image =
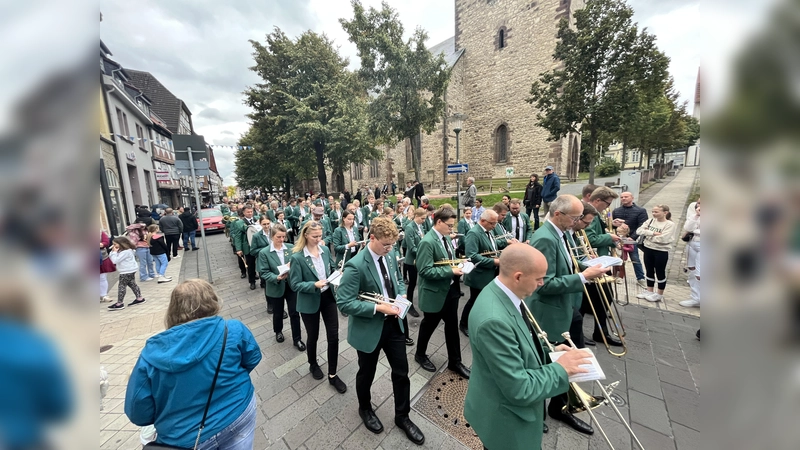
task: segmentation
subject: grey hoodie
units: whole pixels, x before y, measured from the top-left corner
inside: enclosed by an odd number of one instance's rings
[[[159,226],[162,232],[166,235],[172,235],[181,234],[183,231],[183,222],[173,213],[170,215],[166,215],[162,217],[159,221]]]

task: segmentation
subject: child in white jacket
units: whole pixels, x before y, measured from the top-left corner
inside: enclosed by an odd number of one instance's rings
[[[132,306],[145,303],[146,299],[142,297],[141,292],[135,280],[135,276],[138,269],[138,264],[135,257],[135,245],[126,237],[122,236],[114,239],[112,250],[109,255],[110,259],[115,264],[119,274],[118,291],[118,301],[107,308],[112,311],[121,310],[125,308],[124,299],[126,292],[126,288],[130,287],[136,297],[128,306]]]

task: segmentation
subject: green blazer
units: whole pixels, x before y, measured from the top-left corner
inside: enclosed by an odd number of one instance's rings
[[[332,237],[332,242],[334,246],[335,256],[335,264],[337,268],[345,254],[348,250],[347,245],[350,241],[345,227],[337,227],[334,231]],[[353,230],[355,241],[360,241],[362,238],[360,233],[355,225],[353,225]],[[347,258],[350,259],[353,255],[348,255]],[[356,249],[357,253],[359,249],[357,245]]]
[[[610,247],[614,245],[613,240],[610,234],[606,233],[605,225],[600,215],[596,215],[590,225],[586,227],[585,231],[589,240],[588,244],[592,247],[597,249],[598,256],[606,256],[610,255]]]
[[[278,276],[279,272],[278,268],[281,264],[280,260],[276,252],[271,250],[269,244],[265,248],[261,249],[257,257],[256,264],[256,269],[260,276],[261,280],[265,281],[265,293],[266,297],[283,298],[288,277],[278,281]],[[284,256],[284,261],[289,262],[292,255],[291,250],[293,248],[292,244],[284,243],[282,251]]]
[[[329,215],[333,208],[330,202],[326,200],[323,201],[324,213],[327,215]]]
[[[277,210],[274,210],[270,208],[271,209],[268,209],[266,214],[269,218],[272,223],[274,223],[276,222]]]
[[[270,246],[270,240],[268,236],[269,230],[263,230],[253,235],[252,242],[251,242],[249,254],[257,257],[260,251],[264,248]]]
[[[470,229],[476,226],[476,223],[466,219],[467,218],[463,218],[458,222],[457,227],[458,233],[465,236],[460,238],[457,249],[457,253],[460,255],[466,255],[465,244],[465,238]]]
[[[573,314],[573,308],[580,308],[584,289],[580,276],[572,271],[571,264],[571,257],[567,254],[557,229],[548,220],[534,233],[530,245],[542,252],[547,261],[548,265],[543,284],[532,295],[524,300],[541,326],[548,335],[548,339],[552,342],[562,342],[561,333],[569,330]]]
[[[383,281],[382,276],[378,271],[372,259],[371,253],[368,249],[364,249],[354,257],[346,262],[340,285],[336,292],[337,304],[341,312],[348,315],[348,343],[358,351],[370,353],[376,349],[381,337],[385,320],[398,320],[400,327],[404,332],[403,320],[399,319],[387,319],[383,313],[375,313],[375,304],[357,299],[358,293],[365,292],[381,294]],[[391,281],[396,295],[405,295],[406,291],[396,260],[396,255],[394,251],[390,251],[384,258]]]
[[[289,275],[289,281],[291,289],[297,293],[297,305],[296,310],[302,313],[311,314],[319,311],[321,290],[313,286],[319,279],[316,271],[310,257],[304,256],[304,252],[301,248],[298,252],[293,252],[290,259],[291,265],[291,269]],[[325,268],[326,278],[333,272],[330,256],[330,251],[324,246],[319,246]]]
[[[370,225],[373,215],[372,217],[373,211],[368,207],[370,206],[366,205],[361,208],[362,220],[362,225],[363,225],[368,228]]]
[[[250,254],[250,246],[247,239],[246,231],[248,226],[245,219],[241,217],[241,219],[234,221],[231,226],[231,239],[236,251],[242,251],[244,255]]]
[[[529,241],[532,237],[533,231],[530,224],[530,219],[528,215],[524,212],[520,212],[519,217],[522,228],[521,238],[518,240],[521,242]],[[513,217],[509,212],[503,221],[503,225],[505,229],[509,232],[513,234],[513,229],[512,225]]]
[[[541,449],[545,400],[566,392],[569,387],[567,372],[558,364],[544,364],[540,358],[541,342],[535,342],[519,311],[506,294],[496,283],[492,282],[479,294],[469,318],[470,342],[473,357],[470,378],[464,406],[464,415],[486,448],[508,450]]]
[[[476,225],[469,231],[463,239],[465,240],[465,253],[467,258],[476,266],[469,274],[465,275],[465,285],[477,289],[482,289],[492,281],[495,277],[495,271],[494,258],[480,255],[480,253],[494,250],[488,236],[480,225]]]
[[[493,234],[496,236],[500,236],[505,234],[508,230],[504,227],[503,223],[499,223],[494,227]],[[508,246],[508,240],[504,238],[496,239],[495,241],[499,250],[503,249]]]
[[[420,308],[423,312],[429,312],[433,313],[441,311],[448,293],[453,276],[451,267],[447,265],[434,265],[435,261],[449,259],[442,242],[438,240],[437,233],[433,231],[425,234],[418,245],[415,263],[418,273],[418,300]]]
[[[340,209],[338,210],[339,214],[338,213],[337,215],[335,210],[331,209],[328,213],[328,217],[331,224],[331,226],[334,230],[340,226],[340,219],[339,217],[343,211]]]
[[[420,242],[423,238],[420,234],[417,225],[414,221],[410,221],[404,229],[404,235],[403,244],[406,250],[404,263],[410,265],[415,265],[415,260],[417,256],[418,246]]]
[[[322,239],[327,243],[329,243],[333,232],[330,222],[327,217],[323,216],[319,222],[322,223],[323,233]],[[307,215],[305,220],[300,224],[301,230],[305,223],[312,219],[313,215]]]
[[[432,230],[433,226],[433,220],[430,215],[430,214],[428,214],[422,224],[423,229],[426,234]]]

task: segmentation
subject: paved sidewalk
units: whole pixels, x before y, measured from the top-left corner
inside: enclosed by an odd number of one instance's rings
[[[240,279],[236,260],[224,235],[207,237],[216,289],[223,301],[223,317],[240,319],[252,330],[263,352],[262,362],[251,374],[259,401],[255,449],[382,449],[415,448],[393,424],[393,402],[389,366],[382,356],[372,391],[375,409],[386,430],[377,436],[364,428],[358,416],[354,380],[358,368],[356,351],[346,343],[346,318],[340,317],[339,375],[349,387],[347,394],[339,395],[327,383],[314,380],[308,372],[305,353],[300,353],[292,346],[288,321],[283,322],[286,342],[279,344],[275,341],[262,290],[250,291],[245,280]],[[648,449],[696,449],[699,445],[698,406],[699,343],[693,338],[700,321],[692,316],[630,305],[620,309],[628,334],[629,354],[621,359],[608,355],[602,347],[597,349],[598,357],[608,377],[607,382],[621,380],[616,392],[624,415],[632,419],[634,429]],[[110,386],[100,421],[100,449],[139,449],[138,428],[129,422],[122,411],[127,378],[147,338],[163,329],[163,318],[169,293],[181,274],[181,279],[205,275],[205,261],[202,249],[172,263],[168,271],[175,279],[172,283],[157,285],[150,282],[142,286],[149,303],[112,313],[101,306],[101,343],[114,346],[100,355],[101,364],[110,372]],[[430,387],[428,382],[434,374],[423,371],[413,360],[414,347],[408,347],[413,410],[410,415],[426,435],[425,449],[465,449],[464,444],[417,412],[416,399]],[[550,432],[544,438],[543,449],[605,449],[606,445],[598,434],[591,438],[580,435],[548,418]],[[619,449],[631,449],[631,442],[609,407],[594,410]],[[431,360],[440,368],[447,362],[441,326],[432,339],[429,350]],[[468,339],[460,336],[464,363],[470,367],[472,357]],[[417,339],[420,319],[410,318],[412,338]],[[322,339],[319,346],[319,357],[324,369],[327,344]],[[591,334],[591,321],[587,318],[584,331]],[[588,421],[588,415],[582,412],[581,417]]]

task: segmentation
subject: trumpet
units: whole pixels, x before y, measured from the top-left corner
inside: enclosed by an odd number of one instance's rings
[[[624,356],[627,352],[627,345],[624,338],[626,334],[624,327],[621,321],[618,309],[615,302],[610,301],[606,292],[605,285],[614,285],[615,278],[612,276],[605,275],[601,277],[588,282],[594,286],[598,293],[601,300],[602,305],[608,312],[609,323],[613,329],[612,333],[619,337],[623,349],[622,352],[613,352],[605,337],[605,333],[602,332],[603,342],[609,354],[618,357]],[[579,258],[587,257],[591,259],[597,256],[590,248],[587,244],[588,238],[584,230],[579,230],[577,238],[576,247],[569,248],[576,274],[580,271]],[[596,322],[600,323],[594,304],[591,300],[587,287],[584,284],[583,288]]]
[[[466,259],[447,259],[434,262],[434,266],[446,266],[462,268],[464,267],[464,263],[470,261],[467,257]]]
[[[504,240],[510,240],[515,239],[515,237],[512,233],[508,232],[505,233],[500,235],[495,236],[495,241]]]
[[[377,293],[365,292],[360,292],[357,297],[359,300],[377,304],[389,304],[397,307],[400,309],[399,318],[404,319],[407,312],[411,305],[409,301],[403,298],[391,299]]]
[[[496,250],[494,251],[488,251],[480,253],[481,256],[483,256],[495,258],[499,258],[501,254],[502,250]]]

